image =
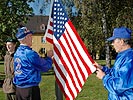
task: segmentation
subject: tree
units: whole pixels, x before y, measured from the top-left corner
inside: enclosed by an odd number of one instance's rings
[[[62,1],[64,4],[70,18],[77,30],[89,51],[92,55],[93,58],[97,58],[94,56],[97,54],[101,55],[101,51],[105,50],[106,52],[106,62],[109,67],[111,64],[110,58],[114,58],[115,57],[111,57],[112,48],[109,46],[109,42],[106,41],[106,39],[112,35],[113,28],[121,26],[126,26],[130,28],[133,28],[132,22],[133,20],[133,16],[132,18],[133,12],[132,8],[133,4],[133,1],[131,0],[91,0],[62,0]],[[76,16],[73,16],[72,9],[74,6],[76,9]],[[50,0],[46,0],[48,1]],[[105,49],[106,47],[106,51]],[[105,55],[105,52],[104,53]]]
[[[91,49],[90,52],[93,53],[94,53],[100,50],[104,47],[106,47],[106,57],[107,65],[110,66],[110,53],[109,48],[110,48],[107,41],[106,40],[108,37],[112,35],[112,31],[114,27],[125,26],[132,28],[132,22],[133,18],[131,17],[133,12],[132,8],[133,4],[133,1],[129,0],[92,0],[74,0],[76,7],[78,8],[80,20],[77,21],[80,21],[75,24],[79,23],[78,25],[80,28],[79,32],[82,38],[85,39],[87,38],[90,45],[87,44],[90,49]],[[103,36],[99,38],[101,39],[96,39],[100,36]],[[104,43],[102,42],[103,40],[104,42]]]
[[[7,37],[11,36],[9,37],[15,37],[15,34],[19,25],[20,22],[26,23],[26,22],[28,18],[28,16],[33,14],[32,8],[30,7],[29,6],[27,3],[32,1],[34,0],[16,0],[18,1],[12,0],[1,0],[0,3],[0,47],[3,47],[4,43],[4,42],[7,38]]]

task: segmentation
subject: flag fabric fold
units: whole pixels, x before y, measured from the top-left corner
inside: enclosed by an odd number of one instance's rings
[[[94,60],[92,59],[85,46],[72,23],[68,17],[63,6],[60,1],[61,0],[54,0],[52,4],[52,7],[46,32],[44,38],[45,36],[46,41],[51,42],[49,43],[53,44],[54,58],[54,68],[56,80],[66,99],[67,100],[74,100],[77,96],[77,95],[81,90],[83,86],[89,75],[96,71],[96,67],[92,64],[94,64]]]

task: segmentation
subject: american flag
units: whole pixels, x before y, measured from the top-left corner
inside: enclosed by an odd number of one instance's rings
[[[72,23],[68,17],[60,1],[61,0],[54,0],[52,4],[52,7],[46,32],[44,37],[45,37],[46,40],[52,44],[53,44],[54,58],[54,63],[55,67],[54,68],[56,80],[66,99],[67,100],[74,100],[79,92],[80,92],[83,86],[89,75],[96,71],[96,67],[92,65],[94,62],[87,50],[83,42],[77,32]]]

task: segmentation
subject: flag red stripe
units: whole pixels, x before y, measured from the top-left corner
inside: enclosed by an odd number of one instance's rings
[[[86,70],[88,73],[88,75],[92,73],[88,66],[82,57],[82,56],[78,51],[77,54],[80,58],[80,60],[81,60],[83,64],[86,69]],[[73,45],[77,52],[78,50],[75,44],[74,45],[74,41],[70,38],[72,37],[69,36]],[[86,79],[83,80],[86,81]]]
[[[77,79],[79,86],[82,87],[82,84],[79,79],[78,74],[82,75],[83,81],[85,77],[83,72],[82,71],[82,70],[75,56],[69,43],[65,35],[66,34],[63,34],[64,40],[67,40],[66,43],[68,45],[68,49],[69,48],[73,58],[74,58],[74,62],[75,61],[77,66],[76,66],[80,72],[81,73],[77,73],[71,60],[70,60],[70,64],[71,64]],[[68,53],[67,52],[65,46],[64,48],[64,44],[63,46],[62,44],[63,50],[66,54],[66,56],[68,59],[71,59]],[[78,90],[77,92],[79,92]],[[70,37],[69,36],[69,38],[70,38]]]
[[[66,63],[63,59],[60,53],[60,52],[56,46],[54,44],[54,50],[60,59],[64,67],[67,71],[70,76],[71,72],[69,71]],[[66,85],[69,91],[73,98],[75,98],[74,94],[71,88],[70,87],[69,82],[68,84],[68,80],[64,80],[67,78],[63,79],[66,83]],[[58,72],[60,72],[59,70]],[[72,77],[71,75],[70,77]]]
[[[46,40],[52,44],[53,44],[53,39],[51,39],[47,37],[46,36]]]
[[[56,74],[55,72],[56,81],[60,87],[60,88],[65,95],[65,97],[68,97],[64,90],[64,89],[61,83],[56,75]],[[54,63],[56,67],[56,68],[58,71],[59,73],[60,71],[61,78],[62,76],[65,81],[66,79],[66,78],[59,67],[55,60],[54,59]]]
[[[53,26],[53,22],[51,20],[50,22],[50,26]]]
[[[86,79],[81,67],[79,64],[79,63],[76,58],[73,52],[73,51],[70,46],[69,42],[67,40],[67,44],[69,44],[69,48],[71,52],[72,56],[73,56],[79,70],[81,75],[82,75],[83,80],[85,81]],[[72,40],[67,30],[66,28],[66,31],[70,39]],[[76,48],[75,48],[77,54],[77,52],[80,52],[76,49],[77,48],[78,48],[77,46]],[[74,46],[76,44],[72,42]],[[80,87],[82,87],[82,84],[80,84]],[[81,56],[77,56],[80,58],[81,58]],[[65,36],[64,38],[66,38]],[[78,80],[78,77],[77,78]],[[79,81],[79,83],[80,83],[80,82]]]
[[[76,30],[71,21],[69,19],[68,23],[71,28],[75,34],[78,40],[81,44],[82,47],[89,58],[92,63],[96,63],[94,61],[88,52],[85,45],[84,44],[82,40]]]
[[[62,43],[62,41],[58,40],[59,43],[62,48],[63,52],[64,51],[67,58],[68,60],[69,58],[69,62],[72,67],[71,68],[73,69],[74,73],[75,74],[77,79],[80,84],[80,86],[82,86],[80,80],[79,82],[79,78],[77,76],[76,69],[75,71],[74,66],[68,53],[66,50],[66,49]],[[70,77],[75,88],[78,93],[79,91],[77,87],[73,77],[74,77],[70,71],[67,66],[63,66],[68,68],[66,69]],[[63,37],[65,37],[65,34],[63,34]],[[67,39],[66,38],[66,40],[67,40]]]
[[[55,76],[57,84],[61,87],[60,88],[64,95],[66,99],[67,100],[69,100],[69,97],[64,90],[64,89],[61,83],[56,75],[55,73]]]
[[[85,67],[87,72],[88,72],[88,76],[89,75],[92,73],[89,67],[86,63],[82,57],[82,56],[78,51],[77,53],[83,63]],[[75,34],[80,43],[84,50],[85,52],[85,49],[83,45],[84,45],[82,41],[80,40],[81,38],[80,39],[77,32],[75,32]],[[74,42],[69,34],[68,34],[74,47],[76,50],[77,52],[78,50]],[[75,31],[75,27],[74,29],[73,25],[70,24],[72,24],[70,20],[69,19],[68,23],[73,31]],[[88,53],[89,52],[85,53],[88,54]]]
[[[60,1],[61,0],[53,0],[52,6],[51,9],[51,13],[50,13],[48,25],[46,33],[46,40],[51,43],[53,44],[54,54],[55,76],[57,82],[65,96],[66,100],[74,100],[82,88],[86,80],[90,74],[96,70],[94,66],[92,65],[94,62],[87,50],[86,47],[81,39],[72,23],[69,19]]]
[[[52,35],[53,35],[53,31],[49,29],[48,28],[48,33]]]

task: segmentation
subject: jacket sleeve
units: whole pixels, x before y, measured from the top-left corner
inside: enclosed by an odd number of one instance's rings
[[[102,80],[103,80],[104,87],[110,92],[110,93],[119,95],[121,94],[126,90],[133,88],[133,79],[132,81],[133,76],[132,71],[133,73],[133,61],[128,59],[123,63],[121,65],[120,63],[115,66],[116,69],[114,69],[110,70],[110,73],[104,76]]]
[[[49,57],[45,58],[45,59],[40,57],[35,51],[30,51],[30,53],[27,53],[27,55],[28,59],[33,66],[38,70],[45,72],[46,72],[50,69],[52,68],[52,59]]]
[[[109,73],[111,69],[106,66],[103,66],[102,69],[103,73],[104,71],[106,75],[107,74]]]

